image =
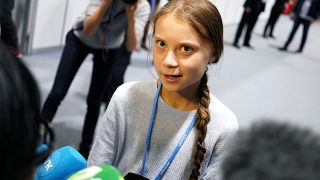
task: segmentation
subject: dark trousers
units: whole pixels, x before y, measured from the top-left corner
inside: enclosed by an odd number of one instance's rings
[[[281,14],[282,13],[276,10],[272,10],[270,14],[269,18],[266,25],[265,26],[263,35],[266,36],[273,36],[273,33],[274,27]],[[269,33],[267,34],[268,29],[269,29]]]
[[[1,0],[0,3],[0,14],[1,32],[1,39],[9,46],[18,49],[18,41],[16,27],[13,21],[12,16],[12,11],[14,7],[14,0]]]
[[[84,60],[89,53],[93,53],[93,68],[90,86],[87,98],[87,111],[82,133],[82,138],[79,151],[86,158],[89,152],[93,137],[99,114],[101,102],[108,77],[109,76],[116,57],[116,50],[109,50],[107,54],[105,49],[93,49],[82,43],[74,34],[72,30],[67,34],[66,43],[63,51],[54,82],[53,86],[45,102],[41,113],[42,117],[51,122],[61,102],[64,98],[77,72]]]
[[[110,101],[113,94],[119,86],[123,84],[124,82],[124,75],[127,68],[130,63],[131,54],[132,53],[127,50],[125,43],[123,43],[121,47],[119,49],[118,57],[116,58],[117,60],[114,65],[114,67],[112,70],[112,72],[109,79],[108,79],[106,88],[105,90],[103,102],[105,103],[106,107],[107,107]]]
[[[306,40],[307,38],[308,32],[311,22],[308,20],[302,18],[298,16],[294,19],[294,24],[290,34],[286,43],[285,44],[284,48],[287,49],[289,45],[293,39],[295,34],[297,30],[301,23],[302,25],[303,23],[303,31],[302,38],[300,43],[299,50],[302,51],[305,45]]]
[[[248,13],[244,11],[244,12],[241,19],[239,24],[238,27],[235,38],[233,43],[236,44],[238,44],[239,39],[242,33],[244,26],[246,26],[246,32],[243,45],[244,44],[250,44],[251,35],[252,31],[253,30],[258,18],[259,14],[255,13]]]

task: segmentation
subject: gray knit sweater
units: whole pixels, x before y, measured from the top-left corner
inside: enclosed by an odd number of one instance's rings
[[[152,109],[153,101],[157,86],[156,81],[149,81],[147,82],[133,82],[127,83],[119,87],[113,96],[104,116],[102,126],[99,130],[88,159],[88,165],[94,165],[111,164],[117,167],[123,175],[131,172],[139,174],[142,166],[144,152],[147,132]],[[152,179],[157,175],[177,144],[185,130],[192,120],[197,111],[183,111],[172,108],[168,105],[159,96],[158,108],[156,117],[153,128],[148,159],[147,164],[146,177]],[[205,139],[206,153],[203,161],[201,165],[201,175],[198,179],[219,179],[221,172],[219,164],[222,155],[224,151],[224,146],[226,139],[238,129],[238,123],[236,117],[230,110],[215,97],[211,94],[210,112],[211,120],[208,126],[207,134]],[[196,149],[195,140],[197,132],[195,127],[194,127],[166,172],[163,179],[188,179],[191,173]]]

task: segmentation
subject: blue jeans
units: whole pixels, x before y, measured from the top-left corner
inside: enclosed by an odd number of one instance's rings
[[[74,34],[72,30],[67,33],[66,44],[63,50],[53,86],[43,106],[41,114],[47,121],[51,122],[56,112],[58,107],[65,96],[81,64],[89,53],[93,53],[93,68],[89,92],[87,98],[87,111],[83,128],[81,141],[79,151],[86,159],[89,152],[98,118],[99,116],[100,107],[108,77],[110,74],[117,56],[117,49],[109,49],[108,54],[105,49],[94,49],[89,47],[80,41]]]
[[[103,101],[107,107],[109,103],[112,97],[112,96],[118,87],[124,83],[124,77],[126,70],[130,63],[131,54],[132,53],[128,51],[126,47],[126,43],[124,42],[118,50],[119,50],[117,60],[115,63],[111,73],[107,82],[107,84],[104,95]]]

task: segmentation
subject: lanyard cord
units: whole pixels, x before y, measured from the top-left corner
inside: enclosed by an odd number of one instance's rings
[[[145,175],[146,167],[146,162],[148,155],[150,144],[151,135],[156,113],[158,103],[159,95],[162,86],[161,81],[158,86],[158,88],[155,95],[153,104],[152,113],[150,118],[150,122],[147,135],[146,142],[145,152],[144,153],[143,166],[140,173],[143,177]]]
[[[156,4],[156,0],[151,0],[151,15],[155,12]]]
[[[153,126],[157,109],[158,102],[160,91],[162,86],[161,82],[160,82],[154,98],[152,113],[150,118],[150,122],[147,135],[146,142],[145,152],[144,153],[143,166],[140,173],[143,176],[145,176],[146,172],[146,163],[150,146],[150,141],[152,133]],[[161,169],[157,176],[155,178],[156,180],[160,180],[163,176],[172,162],[179,150],[182,146],[186,139],[188,135],[191,131],[197,121],[197,114],[193,119],[180,139],[178,143],[167,161]]]

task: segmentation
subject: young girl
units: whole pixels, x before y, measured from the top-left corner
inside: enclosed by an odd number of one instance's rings
[[[125,175],[130,172],[152,179],[218,179],[221,173],[219,164],[221,156],[224,150],[224,145],[227,137],[237,130],[238,124],[235,115],[223,104],[208,91],[206,70],[208,64],[218,62],[223,50],[223,27],[221,17],[216,7],[207,0],[174,0],[169,2],[155,14],[153,21],[154,25],[153,55],[154,63],[159,79],[151,82],[135,82],[127,83],[119,87],[113,96],[105,114],[103,124],[96,138],[88,160],[89,165],[113,164]]]

